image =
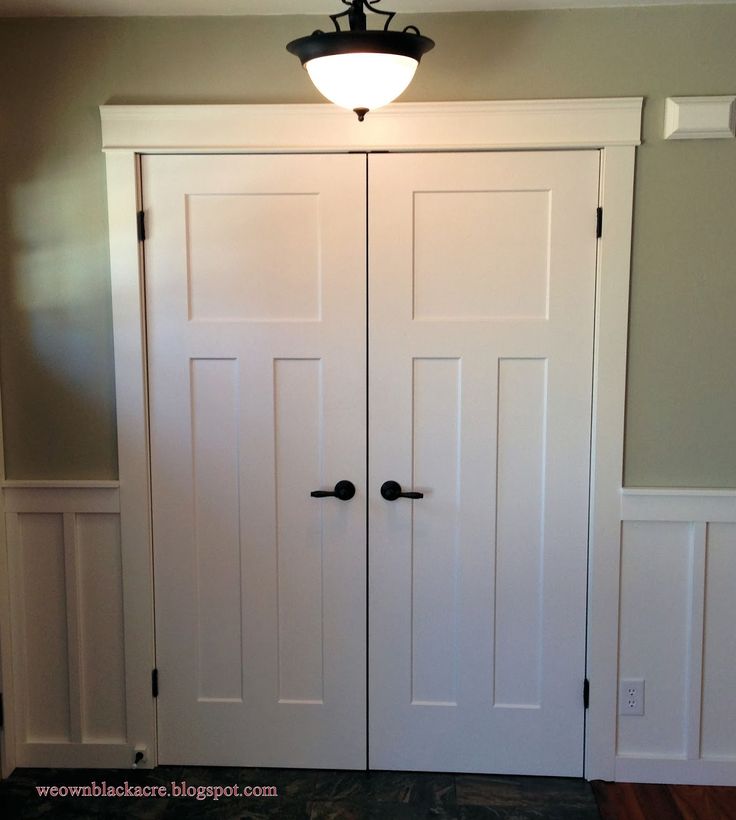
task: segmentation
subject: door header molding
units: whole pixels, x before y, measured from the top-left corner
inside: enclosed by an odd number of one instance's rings
[[[103,151],[133,151],[141,153],[266,151],[270,152],[307,151],[386,150],[402,151],[585,148],[640,145],[641,139],[641,117],[643,97],[620,98],[459,102],[397,103],[375,111],[361,124],[352,113],[329,104],[261,105],[101,105]]]

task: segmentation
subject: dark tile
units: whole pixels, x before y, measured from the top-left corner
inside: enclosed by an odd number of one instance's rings
[[[478,775],[457,775],[455,779],[455,785],[456,801],[458,805],[491,806],[497,808],[508,808],[519,807],[521,800],[521,790],[518,779],[500,776]]]
[[[361,805],[377,803],[410,804],[422,804],[428,807],[454,803],[454,777],[450,775],[385,771],[355,772],[331,772],[323,772],[318,782],[314,797],[315,801],[346,801]]]
[[[500,817],[505,812],[518,813],[520,817],[551,817],[560,812],[566,812],[568,816],[578,815],[597,818],[596,802],[590,785],[581,779],[463,775],[456,778],[457,805],[482,807],[495,810]],[[487,812],[485,816],[495,816]]]
[[[198,801],[187,799],[171,800],[163,820],[179,820],[179,818],[190,818],[198,820],[238,820],[243,817],[254,820],[277,817],[287,820],[306,820],[308,816],[305,803],[297,801],[283,801],[277,798],[267,799],[232,798],[216,801]]]
[[[262,810],[256,809],[248,810],[239,816],[244,820],[270,820],[270,818],[279,818],[279,820],[309,820],[310,815],[305,805],[298,806],[294,805],[282,805],[280,806]]]
[[[0,785],[0,795],[8,807],[2,816],[32,820],[110,817],[149,820],[177,820],[196,817],[202,820],[258,820],[275,817],[285,820],[415,820],[423,818],[438,820],[475,820],[482,817],[509,820],[599,820],[591,785],[580,779],[438,774],[379,771],[330,771],[213,767],[163,766],[153,770],[124,771],[20,769]],[[276,786],[278,798],[228,798],[196,800],[190,797],[166,798],[41,799],[36,795],[35,785],[89,785],[92,781],[113,784],[150,785],[202,787],[211,786]]]
[[[514,817],[514,813],[518,809],[508,808],[502,808],[478,805],[464,805],[458,807],[458,820],[509,820],[510,816]]]
[[[399,772],[378,771],[367,774],[366,785],[372,802],[404,804],[415,803],[422,798],[420,778],[410,774]]]
[[[428,817],[435,817],[439,820],[447,815],[430,815],[427,807],[418,804],[408,803],[365,803],[359,804],[347,801],[314,801],[309,804],[310,812],[310,820],[424,820]]]
[[[368,807],[346,802],[326,800],[328,801],[316,801],[308,803],[308,807],[310,820],[368,820],[369,816],[369,812]]]
[[[301,769],[263,769],[238,769],[239,782],[243,785],[275,786],[278,790],[280,800],[305,800],[314,798],[317,790],[317,785],[324,772],[319,770]]]
[[[469,805],[459,807],[459,820],[598,820],[598,812],[591,814],[589,810],[571,809],[552,805],[531,807],[526,806],[508,807],[497,807],[489,806]]]
[[[110,774],[96,770],[19,770],[3,783],[0,792],[4,806],[4,816],[15,818],[63,818],[132,817],[150,820],[161,817],[165,809],[165,800],[158,798],[140,798],[82,797],[39,795],[35,787],[66,786],[88,786],[93,782],[99,784]],[[111,782],[122,784],[127,773],[115,772],[122,777]]]
[[[403,793],[408,799],[387,802],[404,802],[421,803],[429,807],[455,805],[455,779],[453,775],[435,773],[397,772],[374,772],[372,776],[377,779],[386,777],[388,782],[404,783]],[[374,789],[374,794],[378,797],[380,793]]]
[[[453,806],[457,804],[456,793],[456,779],[453,775],[433,774],[425,775],[423,790],[423,800],[431,806],[441,807],[444,806]]]
[[[348,771],[323,771],[317,781],[314,797],[315,801],[324,802],[347,801],[358,804],[362,804],[369,800],[371,793],[371,775],[363,771],[356,772]]]

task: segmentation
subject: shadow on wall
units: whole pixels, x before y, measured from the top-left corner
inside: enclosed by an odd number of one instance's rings
[[[285,43],[328,22],[326,16],[244,18],[93,18],[0,21],[0,69],[6,76],[0,85],[3,121],[14,125],[1,134],[0,170],[5,178],[0,207],[0,348],[7,477],[15,479],[108,479],[117,477],[113,358],[104,161],[100,148],[99,104],[250,103],[323,102],[295,58],[286,52]],[[525,17],[514,23],[514,36],[493,29],[468,33],[467,25],[447,23],[445,14],[418,21],[429,33],[443,22],[445,46],[434,50],[405,99],[456,99],[488,96],[483,84],[469,88],[467,80],[498,72],[509,50],[518,47],[526,27]],[[406,15],[407,23],[416,23],[415,15]]]
[[[6,471],[8,479],[109,479],[117,477],[110,293],[105,213],[98,206],[104,199],[104,162],[99,150],[98,126],[91,127],[97,110],[87,109],[80,120],[79,101],[66,93],[77,84],[84,86],[85,65],[76,64],[54,38],[45,38],[42,64],[30,62],[22,31],[3,26],[0,39],[10,82],[2,81],[3,120],[14,125],[0,134],[3,185],[0,200],[0,351]],[[23,76],[22,87],[11,80]]]

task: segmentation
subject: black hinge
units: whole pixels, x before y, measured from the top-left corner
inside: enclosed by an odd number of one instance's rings
[[[4,710],[3,697],[2,693],[0,693],[0,729],[4,729]]]
[[[584,709],[588,709],[589,707],[590,684],[588,679],[586,678],[583,685],[583,701]]]
[[[146,237],[145,224],[145,213],[142,209],[137,212],[137,227],[138,241],[141,242],[145,241]]]
[[[152,687],[152,697],[156,699],[159,695],[158,668],[154,668],[152,671],[151,681]]]
[[[603,208],[598,206],[597,210],[596,221],[596,237],[599,238],[602,236],[603,222]]]

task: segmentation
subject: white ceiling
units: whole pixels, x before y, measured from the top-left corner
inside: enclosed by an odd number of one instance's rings
[[[341,8],[340,0],[0,0],[0,17],[89,16],[160,16],[294,14],[329,14]],[[732,3],[736,0],[385,0],[381,7],[400,12],[446,12],[554,8],[565,8]]]

